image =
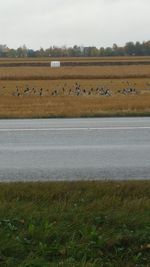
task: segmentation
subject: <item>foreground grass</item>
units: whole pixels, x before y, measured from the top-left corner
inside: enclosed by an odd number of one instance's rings
[[[19,183],[0,183],[0,266],[14,267],[35,267],[76,266],[97,267],[102,266],[121,267],[125,266],[132,267],[138,266],[140,267],[149,266],[150,256],[150,181],[131,181],[127,182],[73,182]]]

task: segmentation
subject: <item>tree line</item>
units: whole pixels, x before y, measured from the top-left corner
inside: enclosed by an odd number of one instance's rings
[[[62,47],[52,46],[46,49],[41,48],[38,50],[30,49],[26,47],[26,45],[21,46],[16,49],[10,48],[6,45],[4,45],[0,44],[0,57],[32,57],[91,57],[120,56],[150,56],[150,41],[139,43],[141,42],[128,42],[123,46],[119,46],[115,44],[114,43],[112,47],[105,47],[107,48],[102,47],[98,48],[94,46],[89,46],[87,47],[75,45],[73,47],[69,47],[63,46]]]

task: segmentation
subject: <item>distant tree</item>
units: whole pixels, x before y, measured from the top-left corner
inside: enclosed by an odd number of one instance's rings
[[[8,49],[7,53],[7,57],[13,57],[11,58],[17,57],[17,51],[14,49]]]
[[[17,57],[27,57],[27,53],[28,49],[27,49],[26,45],[22,45],[24,46],[17,48],[17,52],[16,50],[17,54]]]
[[[148,42],[143,42],[142,47],[143,55],[146,55],[144,56],[148,55],[149,57],[150,53],[150,41],[146,41]]]
[[[22,47],[18,47],[16,53],[17,51],[17,57],[23,57]]]
[[[74,45],[72,52],[73,52],[73,56],[78,57],[82,56],[82,52],[80,46]]]
[[[108,46],[105,50],[105,56],[113,56],[114,55],[113,48],[109,47]]]
[[[149,56],[150,54],[150,39],[149,41],[141,43],[137,41],[138,42],[132,43],[134,42],[128,42],[124,45],[126,46],[119,47],[116,43],[115,45],[114,43],[112,47],[105,47],[107,48],[102,47],[98,48],[94,46],[87,46],[87,47],[75,45],[72,47],[67,48],[66,46],[59,47],[55,46],[51,46],[47,49],[43,49],[42,47],[38,50],[28,49],[25,45],[21,46],[16,49],[11,48],[11,49],[7,47],[7,45],[0,44],[0,57],[76,57],[87,56],[91,57],[106,56],[134,56],[132,55],[141,56]]]
[[[58,46],[53,46],[51,49],[51,54],[50,52],[52,58],[53,57],[61,57],[62,56],[62,52],[61,48],[57,47]]]
[[[9,49],[6,44],[2,45],[4,44],[0,44],[0,57],[6,57],[7,55],[7,53]]]
[[[28,49],[27,52],[27,57],[35,57],[36,55],[35,51],[32,49]]]
[[[105,48],[103,47],[102,46],[99,50],[99,56],[105,56]]]
[[[124,47],[126,55],[132,55],[130,56],[135,55],[135,46],[133,42],[128,42],[127,44],[126,42],[125,49]]]
[[[134,48],[135,52],[134,50],[135,55],[140,56],[143,54],[142,44],[139,43],[141,42],[136,42]]]
[[[95,57],[99,56],[99,50],[95,47],[91,47],[90,54],[91,57]]]
[[[84,56],[95,57],[99,56],[99,52],[98,48],[97,48],[94,46],[90,47],[84,47],[83,52],[83,54]]]
[[[112,51],[113,49],[113,55],[116,56],[118,55],[118,48],[117,44],[113,44]]]
[[[45,56],[45,52],[43,48],[41,47],[40,46],[39,55],[40,57],[44,57]]]

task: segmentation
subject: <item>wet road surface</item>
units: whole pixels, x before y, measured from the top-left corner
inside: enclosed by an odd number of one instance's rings
[[[150,118],[103,118],[69,119],[65,119],[9,120],[0,120],[0,181],[31,180],[60,180],[110,179],[150,179]]]

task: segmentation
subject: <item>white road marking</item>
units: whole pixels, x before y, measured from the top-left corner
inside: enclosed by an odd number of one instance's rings
[[[82,128],[82,127],[64,128],[0,128],[0,132],[16,132],[33,131],[77,131],[84,130],[82,131],[93,130],[129,130],[146,129],[150,129],[150,126],[124,126],[122,127],[86,127]]]

